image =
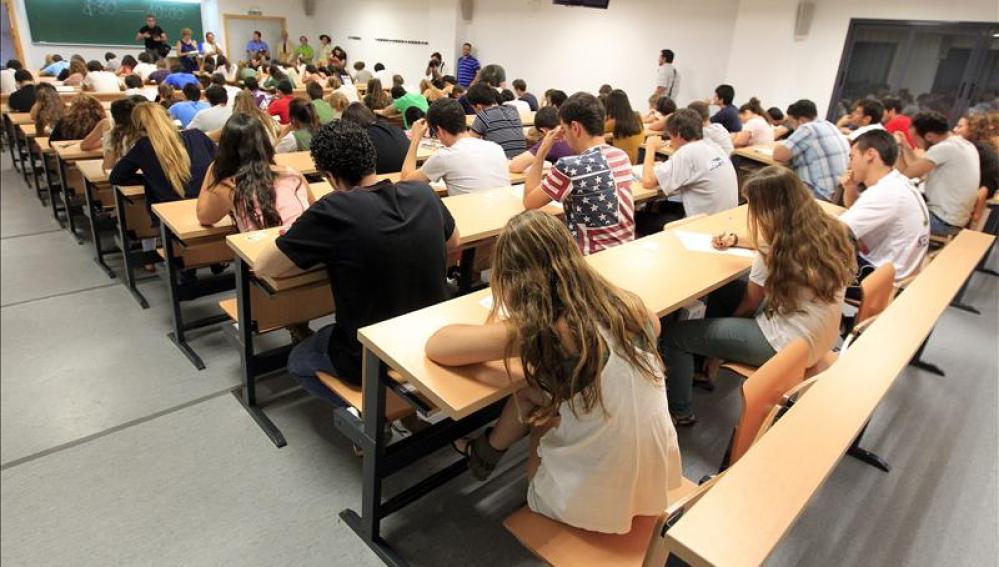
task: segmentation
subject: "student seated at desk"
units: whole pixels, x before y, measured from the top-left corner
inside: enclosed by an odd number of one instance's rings
[[[179,121],[182,128],[187,128],[196,115],[203,110],[209,108],[209,103],[201,100],[202,92],[199,84],[195,81],[194,83],[189,83],[184,86],[182,90],[186,100],[174,103],[169,106],[169,115],[175,120]]]
[[[18,69],[12,74],[16,85],[16,90],[10,94],[8,101],[8,105],[12,112],[24,113],[29,112],[34,105],[36,100],[36,87],[34,83],[34,78],[30,71],[23,69]]]
[[[267,244],[254,269],[258,275],[282,277],[323,264],[328,272],[336,309],[336,320],[296,346],[289,356],[288,370],[308,392],[342,407],[344,403],[319,382],[315,373],[321,370],[351,384],[361,385],[362,346],[357,339],[357,329],[448,299],[445,280],[448,253],[457,249],[460,239],[455,223],[444,204],[426,183],[378,181],[375,171],[375,150],[365,131],[355,124],[341,120],[325,126],[313,140],[312,154],[316,167],[335,189],[307,209],[282,236]]]
[[[75,140],[81,140],[94,129],[98,123],[106,118],[106,113],[100,102],[91,95],[81,93],[74,98],[65,115],[53,124],[49,135],[50,141]]]
[[[213,72],[210,76],[210,86],[217,86],[225,90],[227,97],[226,105],[230,108],[233,106],[236,95],[244,90],[240,87],[227,84],[227,83],[223,74],[219,72]]]
[[[116,100],[110,104],[110,118],[103,118],[80,143],[80,150],[85,151],[101,150],[103,155],[103,169],[108,170],[112,169],[117,162],[134,144],[138,137],[137,132],[131,118],[131,113],[135,106],[148,101],[142,96],[135,95]]]
[[[260,110],[264,110],[268,108],[270,100],[270,96],[264,91],[260,89],[258,82],[255,78],[251,77],[243,80],[243,90],[249,93]]]
[[[142,52],[137,57],[138,62],[133,69],[133,73],[139,75],[143,81],[151,81],[151,74],[157,71],[157,66],[152,61],[148,53]]]
[[[739,117],[742,123],[742,130],[731,135],[734,147],[744,147],[771,144],[774,140],[774,131],[760,102],[756,97],[752,97],[749,102],[742,105],[739,109]]]
[[[508,448],[522,438],[530,436],[527,503],[533,511],[576,527],[606,533],[628,533],[635,516],[660,514],[667,504],[667,491],[680,485],[682,471],[676,431],[668,419],[667,399],[662,394],[664,376],[656,345],[660,324],[638,297],[609,283],[584,260],[570,234],[558,219],[545,213],[530,211],[512,217],[496,242],[491,284],[494,304],[485,325],[449,325],[437,331],[426,343],[427,357],[440,364],[455,366],[520,357],[527,385],[509,398],[495,426],[476,438],[459,441],[454,446],[464,454],[476,479],[486,480]]]
[[[43,81],[35,87],[36,100],[30,111],[30,116],[36,129],[36,136],[41,137],[48,135],[50,128],[63,117],[66,112],[66,107],[54,85]]]
[[[131,55],[125,55],[121,60],[117,68],[106,67],[106,70],[114,72],[117,76],[122,78],[136,74],[135,70],[138,65],[136,58]]]
[[[598,99],[589,93],[579,92],[571,96],[559,109],[560,127],[548,133],[543,140],[525,181],[523,203],[526,209],[541,209],[553,200],[562,204],[565,211],[565,221],[584,255],[593,253],[633,240],[635,236],[634,205],[631,186],[633,174],[628,156],[620,149],[607,145],[604,136],[604,110]],[[556,141],[563,137],[577,155],[560,158],[542,180],[544,160]]]
[[[919,271],[928,249],[930,229],[929,213],[922,196],[908,179],[894,168],[898,155],[898,146],[892,135],[885,130],[864,132],[853,141],[850,156],[850,168],[840,180],[844,190],[844,205],[849,208],[838,218],[849,227],[858,244],[858,261],[861,278],[886,263],[892,263],[895,268],[895,280],[900,281]]]
[[[66,78],[62,78],[63,86],[80,87],[87,74],[87,67],[85,62],[79,59],[71,59]]]
[[[196,129],[206,133],[221,129],[232,114],[233,110],[228,104],[228,93],[224,87],[217,85],[211,85],[205,91],[205,98],[210,106],[197,112],[185,128],[190,129]]]
[[[327,101],[323,100],[323,89],[321,85],[313,80],[306,83],[306,92],[313,106],[319,122],[324,125],[339,117],[339,114],[335,112],[331,105]]]
[[[408,181],[435,182],[443,178],[449,195],[463,194],[509,186],[508,162],[502,148],[497,144],[473,136],[468,132],[464,113],[459,103],[452,99],[440,99],[431,105],[426,119],[414,123],[408,150],[401,172],[402,179]],[[424,135],[429,130],[432,137],[436,137],[444,146],[417,168],[417,154]]]
[[[625,151],[631,163],[637,163],[639,149],[645,140],[644,129],[640,114],[634,111],[624,90],[616,89],[607,94],[605,106],[607,116],[605,122],[605,137],[611,138],[607,143]]]
[[[88,91],[108,93],[109,92],[114,93],[121,92],[121,84],[117,75],[110,71],[105,70],[99,61],[94,60],[87,63],[87,74],[81,85],[82,91]]]
[[[169,75],[162,79],[162,83],[172,86],[176,89],[181,89],[188,84],[196,84],[200,86],[199,80],[192,73],[184,71],[180,64],[175,63],[171,66]]]
[[[976,114],[967,114],[960,118],[953,132],[972,143],[978,152],[980,175],[979,187],[986,187],[990,199],[994,196],[999,186],[999,155],[996,147],[990,142],[994,127],[995,134],[999,136],[999,128],[991,124],[992,119],[999,122],[999,113],[991,119],[987,114],[981,113]]]
[[[735,92],[731,85],[723,84],[716,87],[712,103],[720,107],[719,109],[710,119],[712,123],[718,123],[725,127],[730,133],[740,132],[742,128],[742,123],[740,119],[738,110],[733,104]]]
[[[39,74],[42,76],[48,76],[57,77],[69,68],[70,63],[64,60],[61,55],[55,54],[48,58],[45,66],[40,70]]]
[[[429,107],[427,100],[420,94],[412,93],[408,93],[404,87],[400,85],[394,85],[391,91],[393,101],[391,105],[373,112],[379,115],[389,119],[401,120],[405,129],[409,129],[411,125],[407,118],[407,112],[410,108],[414,107],[426,112]]]
[[[281,124],[287,126],[290,122],[290,105],[293,98],[293,88],[290,82],[286,80],[283,80],[277,85],[278,93],[275,98],[271,100],[266,110],[270,115],[278,117]]]
[[[666,122],[669,117],[677,108],[677,104],[669,96],[661,96],[656,100],[655,111],[655,117],[646,124],[646,129],[655,132],[661,133],[665,132]],[[723,129],[725,127],[718,125]]]
[[[533,112],[537,111],[539,107],[537,98],[534,95],[527,91],[527,83],[522,79],[515,79],[512,84],[513,86],[514,92],[518,100],[525,102],[528,106],[530,111]]]
[[[252,93],[248,90],[244,90],[237,94],[233,106],[232,112],[233,116],[243,114],[250,116],[260,123],[264,129],[272,146],[277,144],[278,140],[280,139],[281,127],[271,116],[258,107]],[[209,137],[214,141],[218,141],[221,137],[222,128],[209,133]]]
[[[382,174],[402,171],[406,155],[410,142],[402,129],[395,125],[380,119],[363,104],[359,102],[349,104],[343,112],[341,119],[348,122],[353,122],[365,130],[374,147],[376,155],[376,173]]]
[[[474,84],[469,88],[466,97],[476,112],[476,117],[470,128],[472,136],[499,144],[505,153],[507,159],[512,159],[526,150],[526,143],[519,111],[515,108],[499,104],[499,93],[487,84],[481,81]]]
[[[209,165],[215,158],[216,146],[201,130],[188,130],[178,131],[166,111],[158,103],[140,103],[132,110],[132,119],[139,138],[133,147],[118,162],[109,175],[109,182],[114,185],[143,185],[145,189],[145,203],[150,212],[152,204],[197,197]],[[150,214],[154,227],[159,225],[158,217]]]
[[[154,101],[165,109],[167,110],[176,103],[185,101],[184,100],[182,93],[177,93],[175,89],[169,85],[161,84],[156,87],[157,94]]]
[[[823,119],[817,119],[817,110],[813,101],[802,99],[790,105],[787,110],[788,118],[795,127],[794,132],[785,140],[775,145],[773,151],[773,160],[790,165],[798,176],[812,191],[817,198],[834,202],[838,188],[838,181],[847,168],[850,150],[848,141],[831,122]]]
[[[308,182],[302,174],[288,167],[277,166],[274,161],[275,152],[265,129],[255,118],[245,114],[238,114],[228,121],[222,131],[215,160],[208,169],[198,198],[197,213],[199,222],[206,226],[214,225],[228,215],[232,216],[240,233],[279,226],[287,229],[312,203]]]
[[[8,95],[15,91],[17,87],[16,82],[17,82],[14,76],[16,71],[24,69],[22,63],[16,59],[9,59],[2,70],[0,70],[0,91],[3,94]]]
[[[968,224],[977,198],[980,176],[978,152],[970,142],[950,131],[946,118],[938,112],[922,112],[913,117],[911,132],[917,143],[925,152],[919,156],[906,142],[900,133],[894,134],[902,150],[896,168],[905,176],[911,178],[925,178],[923,189],[930,213],[931,234],[942,236],[955,234]]]
[[[640,234],[649,234],[660,231],[665,223],[687,216],[702,214],[710,215],[736,207],[738,203],[738,183],[735,168],[724,152],[715,145],[702,139],[702,116],[690,109],[680,109],[671,115],[667,123],[667,130],[674,152],[667,161],[655,163],[655,154],[662,141],[658,136],[651,136],[647,139],[642,179],[642,186],[648,189],[659,187],[666,196],[678,193],[682,199],[682,206],[665,206],[657,211],[643,211],[638,220]],[[677,205],[668,201],[663,205]]]
[[[382,86],[382,82],[375,77],[367,82],[367,88],[363,100],[364,104],[372,111],[377,111],[386,108],[392,104],[392,100],[385,92]]]
[[[559,126],[558,110],[551,106],[546,106],[536,112],[533,127],[538,134],[538,141],[526,151],[509,161],[509,169],[511,173],[522,173],[528,169],[534,161],[534,157],[540,149],[544,136]],[[575,155],[573,150],[564,139],[557,139],[545,158],[547,162],[553,164],[563,157]]]
[[[310,149],[312,140],[322,126],[315,112],[315,108],[310,101],[300,98],[293,98],[289,108],[290,123],[284,127],[280,140],[275,149],[277,153],[284,153],[300,151],[306,151]]]
[[[136,96],[134,95],[142,96],[148,100],[155,100],[155,95],[153,99],[149,99],[148,91],[143,88],[143,84],[140,76],[134,75],[128,75],[123,78],[123,82],[125,87],[124,95],[126,96]]]
[[[664,326],[661,344],[667,366],[669,406],[675,424],[685,426],[696,424],[692,403],[695,354],[759,366],[796,339],[804,338],[810,346],[809,366],[813,365],[832,348],[838,338],[842,304],[846,286],[853,281],[856,271],[855,252],[845,225],[823,211],[807,189],[792,171],[779,166],[769,166],[751,175],[744,184],[743,193],[748,203],[748,235],[723,234],[715,238],[715,246],[721,248],[738,246],[758,249],[747,283],[739,279],[710,295],[705,319],[667,322]]]
[[[702,139],[719,147],[727,156],[732,154],[734,147],[731,134],[720,124],[711,122],[709,118],[709,108],[707,103],[703,101],[693,101],[686,107],[698,113],[702,120]]]
[[[837,128],[852,141],[858,136],[873,129],[885,129],[882,123],[884,107],[880,101],[869,99],[863,99],[856,102],[851,113],[843,116],[837,123]]]

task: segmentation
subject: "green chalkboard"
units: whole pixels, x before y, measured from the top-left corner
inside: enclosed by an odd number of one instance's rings
[[[180,30],[185,27],[192,28],[196,41],[202,38],[201,2],[179,1],[124,0],[26,0],[25,5],[32,41],[36,43],[50,43],[135,46],[139,50],[143,45],[134,41],[137,30],[144,25],[144,19],[147,14],[156,15],[159,24],[167,34],[171,47],[180,37]]]

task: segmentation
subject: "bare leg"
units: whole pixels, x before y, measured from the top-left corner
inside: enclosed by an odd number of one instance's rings
[[[543,393],[535,388],[527,386],[509,397],[494,427],[491,431],[488,440],[490,445],[498,451],[505,451],[516,442],[529,434],[531,427],[522,421],[521,416],[526,414],[545,401]],[[471,440],[462,439],[454,444],[462,452]]]

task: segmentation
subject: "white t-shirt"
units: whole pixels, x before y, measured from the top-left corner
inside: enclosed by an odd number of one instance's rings
[[[658,66],[656,80],[656,88],[665,88],[665,95],[675,100],[679,89],[679,75],[673,64],[666,63]]]
[[[468,194],[476,191],[510,186],[507,158],[502,148],[496,143],[468,136],[464,136],[450,147],[441,148],[423,164],[420,170],[433,183],[443,178],[448,190],[448,195]]]
[[[228,67],[223,66],[216,69],[216,72],[222,73],[226,81],[231,83],[236,81],[238,66],[230,63]]]
[[[876,267],[891,262],[896,268],[895,281],[906,278],[918,271],[927,252],[929,237],[929,214],[922,197],[908,179],[894,168],[890,173],[881,178],[877,183],[863,191],[853,205],[839,217],[851,230],[859,242],[863,256]]]
[[[236,96],[244,89],[235,86],[229,85],[225,85],[224,88],[227,93],[227,97],[226,107],[232,108],[234,104]]]
[[[14,79],[15,69],[6,69],[0,70],[0,91],[4,94],[9,94],[17,90],[15,78]]]
[[[356,87],[351,84],[342,84],[341,87],[337,88],[334,92],[342,93],[347,99],[351,103],[356,102],[360,102]]]
[[[202,110],[197,113],[186,128],[190,130],[196,129],[206,133],[221,129],[232,114],[232,108],[224,105],[217,105]]]
[[[527,503],[533,511],[573,526],[593,531],[622,534],[631,531],[633,517],[640,515],[658,516],[666,508],[668,491],[679,487],[682,480],[681,458],[676,433],[668,414],[667,399],[663,392],[663,384],[652,381],[618,354],[613,346],[599,377],[603,409],[599,404],[587,413],[582,413],[579,395],[575,401],[580,413],[576,416],[565,401],[559,407],[560,423],[542,436],[537,450],[541,463],[528,488]],[[650,359],[659,355],[644,350],[641,354]]]
[[[521,113],[527,113],[531,112],[530,106],[527,102],[520,100],[514,100],[502,103],[505,105],[511,106],[517,109]]]
[[[732,141],[731,135],[724,126],[718,123],[712,123],[702,128],[702,136],[705,141],[713,143],[719,147],[726,155],[730,155],[734,150],[734,145]]]
[[[657,164],[654,171],[660,187],[667,196],[679,191],[687,215],[712,214],[733,208],[738,205],[738,183],[735,169],[727,155],[714,144],[701,140],[682,145],[667,161]]]
[[[121,91],[119,79],[115,74],[109,71],[94,71],[88,72],[81,85],[87,90],[97,92],[117,92]]]
[[[845,293],[845,287],[837,293],[833,302],[827,303],[816,301],[814,297],[803,297],[799,303],[797,311],[791,313],[767,315],[762,307],[755,319],[765,337],[775,351],[780,351],[798,338],[805,339],[810,349],[808,366],[812,366],[832,348],[838,338],[842,305]],[[757,252],[749,278],[751,282],[763,287],[768,276],[768,270],[761,254]],[[805,291],[809,296],[811,292]]]
[[[149,75],[156,71],[156,66],[152,64],[140,62],[133,69],[133,73],[138,75],[145,82],[149,80]]]
[[[880,123],[876,123],[860,127],[850,133],[847,137],[851,142],[861,135],[867,132],[877,130],[885,130],[884,126]]]
[[[126,97],[134,95],[142,96],[151,101],[155,101],[157,93],[155,89],[150,90],[145,88],[131,88],[125,90],[124,94]]]
[[[774,132],[772,127],[763,117],[755,116],[743,124],[743,131],[750,132],[750,137],[746,144],[752,146],[772,143],[774,140]]]
[[[924,190],[929,210],[943,221],[953,226],[964,227],[969,221],[976,201],[980,178],[980,165],[977,151],[973,145],[962,137],[952,134],[947,139],[932,146],[925,152],[925,158],[935,164],[934,169],[926,175]]]

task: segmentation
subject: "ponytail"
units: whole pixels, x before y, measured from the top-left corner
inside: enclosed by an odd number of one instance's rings
[[[765,119],[770,123],[770,119],[768,114],[757,97],[752,97],[749,101],[741,106],[739,110],[740,112],[749,111]]]

